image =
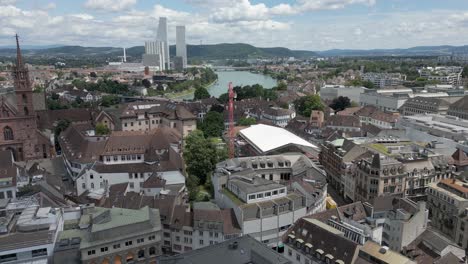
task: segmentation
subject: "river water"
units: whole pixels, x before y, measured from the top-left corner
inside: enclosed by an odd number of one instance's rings
[[[259,84],[265,88],[270,89],[277,85],[277,81],[269,76],[261,74],[253,73],[246,71],[217,71],[218,78],[217,82],[212,85],[208,88],[208,92],[213,96],[218,97],[222,94],[228,92],[228,86],[229,82],[233,82],[233,86],[241,86]],[[179,99],[193,99],[193,94],[189,94],[178,98]]]

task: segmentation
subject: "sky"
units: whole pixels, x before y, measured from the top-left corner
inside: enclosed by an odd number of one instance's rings
[[[22,45],[70,45],[128,47],[142,45],[145,41],[155,39],[158,17],[167,17],[169,28],[169,43],[175,43],[175,25],[185,25],[188,44],[246,43],[261,47],[282,47],[305,50],[398,48],[435,45],[468,45],[468,0],[0,0],[0,46],[14,44],[14,33],[20,34]]]

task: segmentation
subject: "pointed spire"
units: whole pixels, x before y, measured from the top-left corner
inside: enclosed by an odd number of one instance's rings
[[[19,37],[16,33],[16,38],[17,50],[17,67],[21,67],[22,65],[22,58],[21,51],[19,43]]]

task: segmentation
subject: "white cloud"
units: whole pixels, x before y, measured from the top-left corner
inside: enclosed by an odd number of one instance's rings
[[[297,49],[318,50],[337,48],[393,48],[423,45],[438,45],[442,44],[461,45],[468,43],[468,11],[434,10],[429,17],[425,11],[373,13],[366,15],[352,15],[328,16],[316,19],[311,16],[309,20],[295,20],[295,16],[277,17],[297,12],[292,7],[307,2],[298,0],[291,6],[286,4],[269,7],[263,4],[252,4],[253,1],[219,0],[225,2],[233,10],[226,10],[221,7],[205,8],[191,12],[177,10],[158,4],[147,10],[130,10],[115,14],[95,15],[95,13],[63,13],[55,16],[56,10],[38,9],[21,9],[12,5],[0,6],[0,45],[11,45],[13,33],[19,33],[24,43],[33,44],[58,44],[92,46],[143,45],[144,41],[154,39],[159,16],[168,17],[169,35],[169,43],[175,43],[175,25],[186,25],[188,43],[199,44],[201,40],[205,44],[242,42],[265,47],[280,46]],[[333,0],[334,6],[338,6],[338,3],[372,5],[374,1]],[[202,5],[214,0],[190,0]],[[219,16],[226,12],[229,16]],[[310,4],[317,1],[306,1]]]
[[[136,4],[137,0],[87,0],[85,4],[86,8],[113,12],[127,10],[134,6]]]
[[[69,15],[70,17],[77,18],[81,20],[92,20],[95,18],[92,15],[83,13],[81,14],[73,14]]]
[[[16,0],[0,0],[0,5],[10,5],[16,3]]]

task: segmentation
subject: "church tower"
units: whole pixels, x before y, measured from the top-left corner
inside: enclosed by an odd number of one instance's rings
[[[16,35],[17,53],[17,62],[15,67],[13,67],[13,75],[15,87],[17,106],[18,116],[35,116],[33,104],[33,95],[29,73],[27,68],[24,64],[22,58],[18,35]]]

